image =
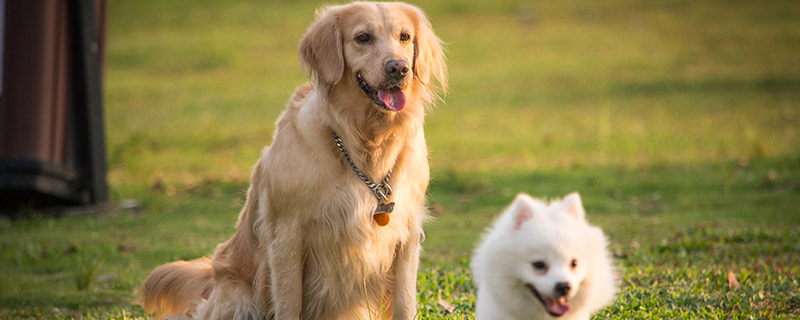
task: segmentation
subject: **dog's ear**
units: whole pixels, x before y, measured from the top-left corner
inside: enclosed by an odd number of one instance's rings
[[[299,56],[304,69],[311,79],[319,85],[326,86],[332,86],[339,82],[344,72],[343,41],[339,24],[340,16],[338,7],[333,7],[321,10],[317,15],[317,20],[311,25],[306,33],[300,41]]]
[[[531,205],[531,199],[528,195],[520,193],[516,197],[512,203],[511,207],[513,218],[513,230],[519,230],[523,223],[533,218],[533,209]]]
[[[405,11],[412,19],[415,25],[415,33],[413,41],[414,47],[414,58],[412,62],[412,69],[415,78],[419,80],[423,87],[428,100],[432,100],[435,97],[446,94],[448,82],[447,77],[447,67],[442,42],[436,35],[433,30],[430,22],[422,10],[411,5],[403,4]],[[435,80],[438,85],[434,84]]]
[[[577,192],[573,192],[564,197],[563,203],[566,205],[566,213],[572,216],[581,221],[585,220],[585,210],[582,204],[582,201],[580,196]]]

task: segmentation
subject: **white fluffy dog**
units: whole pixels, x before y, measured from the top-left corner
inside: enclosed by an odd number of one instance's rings
[[[565,319],[589,319],[592,313],[611,302],[615,294],[615,277],[611,260],[606,248],[607,242],[601,229],[588,224],[580,197],[577,193],[571,193],[563,199],[550,202],[541,201],[524,194],[519,194],[507,210],[499,217],[476,250],[472,263],[474,280],[478,288],[476,320],[523,319],[551,319],[556,316]]]

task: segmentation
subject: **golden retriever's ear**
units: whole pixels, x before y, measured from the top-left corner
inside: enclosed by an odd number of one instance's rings
[[[336,10],[328,9],[317,15],[317,21],[312,24],[300,42],[299,56],[305,70],[306,66],[310,78],[321,85],[330,86],[335,85],[341,78],[344,72],[344,62],[341,31],[339,25],[339,18],[335,11]]]
[[[416,78],[420,80],[425,88],[430,98],[437,96],[437,94],[445,94],[447,90],[447,67],[442,42],[435,34],[429,21],[423,11],[416,7],[409,5],[405,5],[407,14],[414,20],[415,26],[415,37],[413,40],[415,53],[412,65],[412,69]],[[433,79],[437,82],[438,86],[433,83]]]

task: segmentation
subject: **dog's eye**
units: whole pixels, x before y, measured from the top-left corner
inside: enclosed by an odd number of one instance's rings
[[[577,259],[572,259],[570,265],[572,269],[576,268],[578,264]]]
[[[355,39],[358,43],[363,44],[370,42],[371,38],[372,37],[368,34],[366,33],[362,33],[357,36],[356,37]]]
[[[410,39],[410,35],[408,33],[402,32],[400,36],[400,41],[404,42],[408,42]]]
[[[542,261],[535,261],[537,262],[533,262],[532,265],[536,270],[544,270],[547,268],[546,264]]]

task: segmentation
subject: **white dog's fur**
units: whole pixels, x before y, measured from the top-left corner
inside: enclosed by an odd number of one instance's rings
[[[424,115],[438,91],[445,92],[447,71],[441,45],[421,9],[402,3],[357,2],[348,5],[328,7],[320,12],[300,43],[300,57],[313,82],[299,87],[278,121],[272,145],[266,148],[253,170],[246,203],[240,214],[236,233],[215,251],[213,258],[165,264],[153,271],[142,285],[140,302],[148,312],[162,315],[176,313],[200,319],[364,319],[377,318],[412,319],[416,312],[416,281],[422,224],[426,217],[425,194],[429,179],[428,155],[423,132]],[[391,171],[391,200],[396,203],[389,224],[382,227],[372,220],[378,204],[376,197],[353,171],[333,140],[332,130],[340,137],[353,162],[371,181],[379,182]]]
[[[478,288],[476,320],[525,319],[589,319],[592,313],[608,304],[614,298],[616,281],[611,260],[606,247],[606,239],[601,229],[587,223],[580,197],[577,193],[571,193],[562,199],[548,203],[521,193],[497,220],[477,248],[472,263],[474,280]]]

